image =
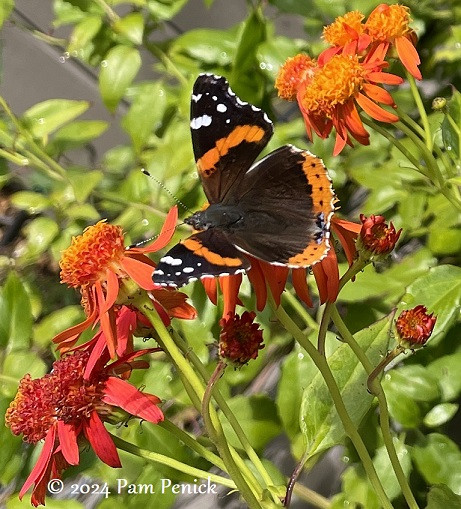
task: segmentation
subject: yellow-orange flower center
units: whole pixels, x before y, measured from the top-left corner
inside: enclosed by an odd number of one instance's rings
[[[356,95],[361,89],[365,80],[365,75],[366,71],[360,63],[358,55],[335,55],[321,68],[316,72],[312,80],[306,88],[301,101],[303,106],[308,112],[315,113],[321,113],[330,118],[338,105],[344,104]]]
[[[78,425],[82,419],[88,419],[93,410],[97,410],[99,414],[105,415],[109,413],[111,407],[102,401],[103,393],[107,377],[104,373],[100,373],[90,381],[84,380],[83,375],[89,356],[89,352],[77,352],[53,363],[53,372],[38,379],[32,379],[27,373],[20,382],[19,389],[5,416],[5,421],[15,435],[23,434],[24,441],[34,443],[44,438],[51,426],[55,424],[57,420]]]
[[[411,31],[409,24],[411,20],[408,7],[401,5],[391,5],[381,4],[369,16],[365,24],[366,32],[376,41],[385,41],[392,42],[395,38],[404,36]]]
[[[364,27],[361,22],[365,17],[360,11],[351,11],[342,16],[337,17],[334,22],[323,28],[323,37],[331,46],[343,46],[356,38],[356,36],[363,33]]]
[[[296,100],[297,93],[300,85],[307,79],[311,78],[317,65],[316,60],[311,59],[307,54],[299,54],[291,58],[288,58],[284,64],[280,69],[275,84],[275,88],[277,89],[279,97],[291,101]]]
[[[96,224],[87,228],[82,235],[72,238],[71,244],[67,249],[63,251],[60,262],[61,274],[61,282],[65,283],[72,287],[78,287],[93,283],[105,277],[106,272],[109,268],[116,272],[119,270],[119,262],[125,253],[123,232],[120,226],[111,225],[103,221],[101,221]]]

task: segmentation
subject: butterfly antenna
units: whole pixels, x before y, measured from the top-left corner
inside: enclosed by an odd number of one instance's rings
[[[154,180],[166,193],[172,197],[177,204],[178,204],[188,212],[192,214],[193,214],[193,211],[188,207],[179,199],[159,180],[154,176],[149,173],[148,171],[143,168],[141,170],[143,174],[144,174]]]
[[[160,236],[160,233],[151,237],[130,245],[127,249],[131,249],[136,247],[140,247],[155,240],[156,239]],[[181,222],[173,228],[164,232],[166,233],[169,231],[174,230],[178,227],[183,225],[186,223],[182,222]]]

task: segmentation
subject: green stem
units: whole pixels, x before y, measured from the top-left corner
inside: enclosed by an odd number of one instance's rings
[[[117,22],[120,18],[116,12],[103,0],[95,0],[95,1],[104,11],[109,19],[111,24]]]
[[[208,383],[202,401],[202,415],[209,435],[215,444],[221,456],[229,468],[229,474],[235,482],[242,496],[247,501],[249,508],[260,508],[262,507],[235,464],[230,451],[228,447],[226,438],[221,425],[219,421],[213,422],[210,412],[211,406],[211,399],[214,386],[225,371],[226,365],[224,362],[220,361],[217,366]]]
[[[377,123],[364,117],[361,117],[362,121],[368,126],[380,134],[393,144],[408,160],[414,167],[415,171],[420,172],[423,176],[428,177],[428,175],[424,168],[422,168],[419,162],[404,145],[389,132],[384,128]]]
[[[337,412],[346,433],[351,440],[361,460],[364,469],[384,509],[392,509],[392,505],[389,500],[384,490],[380,480],[377,474],[370,456],[362,439],[349,415],[341,396],[341,393],[332,373],[325,357],[319,353],[316,349],[288,315],[283,308],[275,306],[273,299],[269,293],[269,301],[276,316],[285,329],[296,339],[309,355],[319,370],[328,388]]]
[[[402,353],[406,350],[402,347],[398,346],[388,353],[387,356],[383,358],[380,362],[369,374],[367,382],[367,387],[370,393],[374,394],[374,388],[375,380],[383,371],[386,366]]]
[[[158,423],[158,427],[159,426],[165,429],[175,436],[187,446],[191,449],[195,451],[198,455],[204,458],[217,467],[222,470],[227,471],[224,464],[220,457],[215,454],[201,444],[195,439],[187,433],[178,427],[174,425],[170,420],[166,420]]]
[[[201,470],[178,461],[158,453],[148,451],[126,441],[114,435],[110,434],[111,437],[117,448],[125,451],[153,462],[167,466],[191,476],[202,479],[209,479],[212,481],[232,489],[236,489],[235,483],[230,479]]]
[[[326,336],[328,328],[330,322],[331,306],[334,303],[328,302],[325,307],[320,326],[318,336],[318,345],[317,347],[320,354],[324,356],[325,354],[325,348]],[[355,277],[368,263],[359,257],[353,263],[347,270],[341,278],[339,282],[339,292],[347,282]]]
[[[217,387],[213,389],[213,397],[233,429],[244,449],[248,457],[252,462],[264,481],[266,487],[274,484],[274,483],[264,467],[261,460],[251,445],[245,433],[237,419]],[[209,382],[210,377],[205,367],[195,353],[189,349],[187,344],[175,330],[173,336],[177,345],[180,347],[184,354],[188,356],[192,364],[206,383]]]
[[[426,142],[426,146],[429,151],[432,151],[432,135],[426,111],[423,104],[422,99],[420,94],[414,77],[406,70],[406,76],[409,83],[412,94],[418,109],[418,110],[424,130],[424,133]]]
[[[314,491],[300,484],[296,484],[293,491],[300,498],[304,500],[314,506],[320,509],[329,509],[331,506],[331,501]]]
[[[311,316],[304,307],[298,299],[294,296],[292,292],[286,291],[283,295],[284,300],[288,301],[290,305],[294,308],[297,313],[304,321],[307,326],[308,327],[313,330],[318,330],[319,326],[315,320]]]
[[[174,63],[167,55],[164,51],[163,51],[154,43],[144,40],[144,47],[154,56],[159,59],[167,71],[171,72],[178,80],[182,86],[188,86],[188,81]]]
[[[158,341],[163,350],[168,353],[181,375],[182,379],[187,381],[185,387],[189,386],[195,393],[194,400],[202,400],[202,410],[204,406],[204,400],[206,392],[202,383],[189,363],[184,357],[173,340],[147,295],[143,292],[137,292],[137,285],[128,280],[124,280],[126,294],[132,297],[131,303],[136,307],[150,320],[158,335]],[[242,474],[242,466],[243,462],[236,452],[230,449],[223,432],[221,424],[215,410],[207,404],[207,417],[203,416],[207,431],[209,435],[217,446],[221,457],[224,462],[227,471],[234,481],[239,491],[250,507],[259,508],[260,506],[253,492],[258,492],[257,488],[250,486]],[[238,467],[236,463],[236,456],[241,460]]]
[[[394,471],[406,501],[410,509],[419,509],[402,468],[395,448],[390,427],[390,419],[386,397],[379,380],[376,376],[371,383],[371,393],[377,396],[380,413],[380,425],[384,443],[386,448]],[[341,317],[335,305],[332,311],[332,319],[344,341],[349,345],[369,376],[372,373],[374,368],[367,356],[348,329]]]

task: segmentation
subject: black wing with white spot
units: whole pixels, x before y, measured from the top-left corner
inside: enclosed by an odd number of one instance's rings
[[[210,277],[235,274],[243,272],[251,266],[248,259],[229,242],[224,231],[216,229],[210,229],[193,235],[176,245],[161,258],[153,274],[153,280],[156,285],[179,287],[203,277]]]
[[[191,131],[194,154],[204,190],[210,203],[224,202],[230,198],[232,186],[239,180],[250,167],[272,136],[273,126],[266,113],[254,106],[241,100],[231,89],[225,78],[209,74],[201,74],[195,82],[191,99]]]

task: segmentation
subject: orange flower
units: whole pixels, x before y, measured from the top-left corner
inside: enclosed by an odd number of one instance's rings
[[[245,311],[241,316],[231,313],[226,318],[222,318],[219,323],[222,329],[220,334],[219,345],[219,354],[221,358],[227,360],[240,366],[245,364],[252,359],[256,359],[258,355],[258,351],[264,347],[263,342],[262,330],[259,328],[259,324],[254,322],[256,315],[254,312]]]
[[[85,321],[58,334],[53,340],[63,352],[73,346],[82,332],[99,321],[111,356],[122,355],[127,351],[118,347],[115,323],[116,319],[114,305],[119,294],[120,280],[130,278],[137,283],[139,287],[150,292],[151,299],[167,325],[171,316],[186,318],[195,318],[196,314],[195,309],[185,302],[185,294],[156,287],[151,279],[155,264],[145,255],[163,248],[171,239],[177,219],[177,208],[173,207],[168,214],[159,236],[154,242],[143,248],[125,248],[122,228],[102,221],[87,228],[82,235],[73,238],[70,246],[64,251],[60,262],[61,272],[61,282],[75,288],[79,288],[82,296],[82,303],[87,317]]]
[[[374,256],[389,254],[394,248],[400,236],[402,229],[397,232],[392,222],[388,226],[383,216],[377,215],[379,216],[372,215],[368,218],[361,213],[360,218],[362,225],[360,232],[360,239],[359,248],[362,252],[361,254],[367,258]]]
[[[373,42],[384,55],[386,55],[391,45],[394,46],[401,61],[405,68],[417,79],[421,80],[422,76],[418,66],[420,63],[420,58],[414,46],[414,42],[416,38],[414,31],[409,26],[411,20],[408,7],[398,4],[392,5],[380,4],[370,14],[365,24],[366,33],[370,36]]]
[[[400,340],[400,344],[406,348],[417,348],[423,346],[427,341],[431,335],[437,319],[433,313],[428,315],[426,306],[419,305],[412,309],[403,311],[402,312],[396,322],[396,327]]]
[[[316,60],[312,59],[307,54],[299,54],[291,58],[288,58],[279,71],[276,79],[275,86],[278,92],[279,97],[291,101],[295,101],[296,99],[298,90],[302,83],[307,79],[311,79],[317,64]]]
[[[396,115],[387,111],[376,103],[381,103],[391,106],[395,106],[392,97],[387,91],[380,87],[375,83],[398,84],[403,82],[402,78],[382,71],[388,64],[383,60],[378,50],[368,54],[362,62],[356,54],[348,54],[344,53],[334,56],[315,72],[311,80],[306,82],[299,88],[297,97],[299,106],[303,115],[308,135],[312,140],[312,131],[322,138],[327,138],[333,126],[336,131],[336,142],[333,154],[338,155],[346,144],[351,144],[348,132],[360,143],[365,145],[369,143],[369,134],[364,128],[355,104],[356,102],[370,117],[383,122],[394,122],[399,119]]]
[[[364,32],[364,26],[362,22],[365,16],[360,11],[351,11],[342,16],[337,17],[334,22],[323,29],[323,37],[331,46],[320,54],[318,60],[321,67],[335,55],[343,51],[347,54],[362,53],[369,44],[371,39],[369,35]]]
[[[128,374],[135,368],[147,368],[149,363],[133,359],[151,351],[144,349],[106,366],[100,363],[89,379],[83,377],[90,354],[86,351],[75,352],[54,363],[52,372],[39,379],[31,379],[30,375],[25,375],[20,383],[17,395],[6,412],[5,421],[15,435],[22,434],[24,442],[35,443],[44,439],[44,445],[37,462],[18,495],[21,499],[29,488],[34,485],[31,501],[34,506],[44,504],[48,480],[52,478],[60,478],[63,471],[71,465],[79,465],[79,442],[85,437],[98,457],[105,463],[114,468],[122,466],[115,446],[103,423],[111,418],[115,407],[119,407],[129,413],[153,423],[157,423],[163,420],[163,413],[157,406],[160,401],[156,396],[141,392],[117,375]]]

